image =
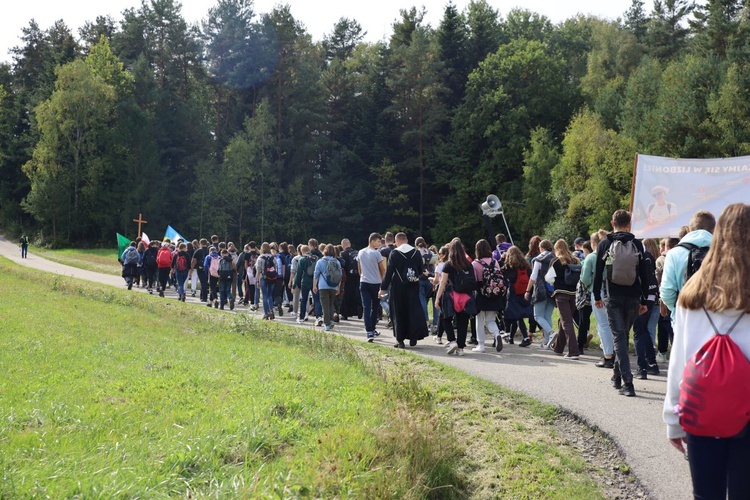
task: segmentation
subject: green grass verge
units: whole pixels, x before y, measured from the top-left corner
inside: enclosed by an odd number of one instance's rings
[[[0,420],[0,498],[37,496],[160,497],[174,496],[420,498],[602,498],[595,470],[561,439],[550,425],[555,409],[423,358],[338,337],[251,320],[246,314],[229,315],[57,276],[39,280],[39,274],[1,259],[0,289],[9,290],[0,302]]]
[[[122,272],[122,267],[118,261],[117,249],[67,249],[53,250],[36,247],[31,247],[30,253],[58,263],[90,271],[119,276]]]

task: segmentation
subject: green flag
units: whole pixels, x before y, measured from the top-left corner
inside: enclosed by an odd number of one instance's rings
[[[126,237],[118,233],[117,232],[118,252],[118,259],[120,259],[125,249],[130,245],[131,241]]]

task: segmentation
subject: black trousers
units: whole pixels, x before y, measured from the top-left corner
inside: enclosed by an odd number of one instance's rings
[[[750,437],[750,426],[747,426],[742,437],[726,438],[699,437],[687,435],[687,450],[693,485],[694,498],[702,500],[723,500],[727,498],[727,492],[730,500],[746,499],[750,497]]]
[[[206,302],[208,297],[208,278],[205,269],[196,269],[197,274],[200,285],[200,300]]]

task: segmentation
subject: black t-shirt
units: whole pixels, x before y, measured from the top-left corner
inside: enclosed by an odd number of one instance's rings
[[[207,255],[207,249],[204,247],[197,249],[193,254],[193,259],[196,259],[195,269],[202,270],[204,269],[204,262]],[[192,263],[192,258],[191,261]]]

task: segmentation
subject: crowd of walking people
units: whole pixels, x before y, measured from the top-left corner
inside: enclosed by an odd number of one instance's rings
[[[750,459],[750,435],[747,431],[750,409],[744,402],[745,422],[737,436],[687,434],[685,421],[695,405],[682,382],[686,367],[715,333],[739,332],[732,337],[749,365],[750,297],[740,281],[750,273],[750,260],[743,244],[750,226],[750,205],[735,204],[727,208],[717,222],[711,213],[699,210],[677,238],[637,240],[630,231],[631,213],[621,209],[612,214],[611,231],[601,229],[570,244],[562,238],[555,241],[533,236],[524,250],[507,242],[504,234],[495,235],[494,247],[484,238],[471,247],[457,238],[439,248],[427,245],[421,236],[411,245],[405,233],[370,234],[367,246],[357,251],[345,237],[340,244],[320,244],[315,238],[302,245],[250,242],[239,248],[216,237],[189,242],[135,242],[120,256],[127,287],[140,286],[164,296],[165,288],[174,286],[179,300],[185,301],[187,289],[209,307],[234,309],[239,304],[262,312],[264,320],[273,321],[277,315],[291,314],[301,324],[309,320],[326,331],[351,318],[364,319],[363,336],[370,342],[380,335],[379,328],[393,328],[396,348],[404,349],[430,337],[450,355],[464,356],[469,345],[474,353],[503,349],[503,344],[515,344],[518,333],[519,347],[549,350],[569,361],[578,361],[593,340],[591,314],[602,353],[595,367],[611,370],[611,384],[622,396],[636,397],[634,380],[660,374],[659,362],[669,361],[668,388],[663,410],[670,441],[682,453],[687,445],[696,498],[723,498],[727,490],[750,492],[750,482],[742,472]],[[631,329],[635,346],[636,366],[631,369],[629,351]],[[742,401],[750,401],[750,376],[743,389]],[[555,308],[560,319],[553,322]]]

